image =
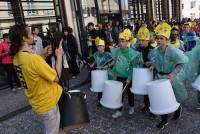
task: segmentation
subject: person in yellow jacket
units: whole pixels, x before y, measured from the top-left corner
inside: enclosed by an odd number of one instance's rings
[[[60,47],[56,49],[55,54],[57,58],[56,65],[56,70],[52,69],[45,61],[42,57],[29,51],[30,45],[34,44],[33,43],[33,36],[30,30],[27,26],[21,25],[15,25],[10,28],[9,33],[9,37],[12,45],[11,46],[10,53],[13,58],[13,62],[20,80],[24,87],[26,96],[27,96],[29,102],[32,107],[33,111],[37,113],[41,117],[45,127],[45,134],[58,134],[59,130],[60,120],[60,114],[58,106],[58,102],[62,93],[62,87],[58,83],[62,68],[62,58],[63,52],[60,41]]]

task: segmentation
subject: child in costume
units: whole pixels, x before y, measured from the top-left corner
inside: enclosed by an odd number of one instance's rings
[[[131,93],[130,89],[132,77],[132,71],[133,67],[138,67],[143,65],[142,55],[138,52],[128,47],[128,46],[130,39],[129,32],[125,31],[119,34],[119,43],[120,41],[119,47],[116,51],[113,57],[114,58],[114,62],[112,62],[113,67],[112,71],[114,76],[115,75],[116,76],[118,81],[120,81],[124,83],[124,86],[127,85],[125,89],[127,91],[128,95],[128,102],[130,107],[129,112],[129,114],[133,114],[134,112],[134,95],[135,94]],[[122,109],[123,107],[117,109],[117,112],[111,116],[114,118],[117,118],[121,116],[122,116]],[[124,93],[122,96],[122,102],[123,100]]]
[[[138,32],[139,46],[135,49],[138,51],[141,53],[142,53],[142,55],[144,63],[143,67],[146,68],[148,67],[148,64],[149,60],[148,55],[149,53],[153,48],[150,43],[149,41],[150,39],[150,34],[149,30],[145,27],[141,27]],[[144,102],[145,106],[146,107],[142,108],[142,112],[144,112],[148,111],[150,105],[148,95],[144,95]]]
[[[195,32],[191,30],[191,27],[189,22],[185,22],[187,23],[184,23],[184,30],[182,34],[181,35],[181,39],[184,43],[186,52],[187,51],[191,51],[196,45],[199,39],[197,38],[199,37],[197,37]]]
[[[109,65],[110,61],[111,63],[113,59],[111,53],[107,52],[105,52],[105,44],[104,40],[103,40],[98,37],[95,39],[95,43],[97,47],[97,50],[99,50],[92,55],[94,56],[89,59],[91,59],[89,65],[91,69],[91,70],[95,70],[96,68],[105,69],[109,68],[110,67]],[[102,92],[99,92],[98,95],[98,102],[97,106],[101,106],[100,101],[100,100],[102,96]]]
[[[174,47],[172,48],[177,48],[183,51],[185,51],[184,44],[184,42],[179,39],[179,35],[178,28],[177,27],[173,27],[171,31],[170,40],[170,46]]]
[[[184,65],[188,62],[188,58],[181,50],[170,47],[168,43],[170,36],[171,30],[171,26],[164,22],[164,23],[159,24],[155,29],[155,31],[157,35],[157,39],[158,47],[151,51],[150,56],[149,54],[150,61],[152,65],[151,65],[150,69],[155,69],[156,73],[155,79],[169,79],[171,82],[176,99],[179,103],[182,103],[187,97],[187,92],[185,86],[183,82],[184,78]],[[168,114],[164,114],[166,115],[161,115],[161,122],[156,127],[160,129],[165,127],[164,126],[168,123]],[[182,109],[181,106],[175,111],[173,118],[175,120],[179,119],[181,112]]]
[[[153,48],[157,47],[156,36],[155,32],[152,32],[151,30],[150,34],[150,38],[149,42],[150,44]]]

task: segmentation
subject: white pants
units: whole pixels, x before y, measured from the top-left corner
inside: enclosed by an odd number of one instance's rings
[[[60,119],[60,114],[59,109],[57,104],[53,109],[48,112],[41,115],[43,123],[44,123],[45,127],[45,134],[57,134],[59,133]]]

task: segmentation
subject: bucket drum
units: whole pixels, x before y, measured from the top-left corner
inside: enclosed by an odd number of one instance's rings
[[[147,90],[149,98],[150,104],[150,110],[153,114],[160,115],[168,114],[173,112],[177,110],[180,105],[176,100],[171,84],[169,80],[165,79],[162,79],[154,81],[148,83],[147,86]]]

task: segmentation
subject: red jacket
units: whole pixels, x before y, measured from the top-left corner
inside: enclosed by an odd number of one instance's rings
[[[10,49],[10,43],[3,41],[4,42],[0,43],[0,58],[2,58],[2,64],[12,64],[13,62],[11,56],[8,55],[8,53]]]

